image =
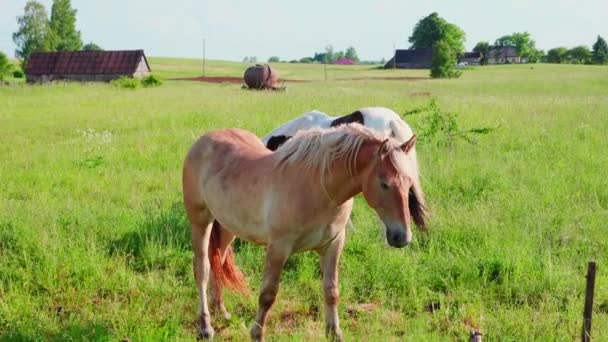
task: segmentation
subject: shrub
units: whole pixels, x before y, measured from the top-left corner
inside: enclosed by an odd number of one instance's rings
[[[141,79],[141,84],[145,87],[154,87],[162,85],[162,80],[158,77],[154,75],[151,74]]]
[[[122,88],[135,89],[139,86],[140,82],[139,80],[125,76],[124,76],[112,81],[111,84],[117,87]]]
[[[462,72],[455,70],[456,60],[456,56],[447,42],[443,40],[439,40],[434,47],[434,52],[432,61],[431,76],[433,78],[456,78],[460,76]]]
[[[3,80],[5,75],[9,74],[9,73],[12,68],[12,66],[8,59],[4,53],[0,52],[0,80]]]
[[[489,134],[501,126],[493,127],[480,127],[463,130],[459,128],[457,117],[455,113],[448,112],[440,108],[435,99],[431,99],[426,107],[418,108],[405,112],[403,116],[419,114],[420,120],[417,134],[419,141],[425,143],[432,142],[439,146],[453,146],[454,140],[458,138],[462,139],[472,144],[477,144],[477,140],[474,136]]]
[[[24,76],[24,72],[20,69],[18,69],[13,72],[13,77],[16,78],[23,78]]]

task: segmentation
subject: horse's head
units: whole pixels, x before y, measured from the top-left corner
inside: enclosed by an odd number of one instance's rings
[[[369,165],[362,175],[362,192],[369,205],[376,211],[386,227],[386,234],[389,245],[400,248],[409,244],[412,238],[411,225],[412,218],[419,228],[425,229],[425,211],[422,199],[422,194],[418,180],[417,170],[412,164],[408,154],[412,153],[416,142],[416,135],[400,145],[393,140],[388,139],[379,144],[375,144],[367,156],[371,156]]]

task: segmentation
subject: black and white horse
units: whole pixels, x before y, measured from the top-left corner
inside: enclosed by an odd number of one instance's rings
[[[412,137],[413,132],[409,125],[403,121],[401,117],[393,111],[387,108],[381,107],[370,107],[360,109],[350,114],[338,117],[328,115],[322,112],[316,111],[308,112],[280,126],[271,132],[262,139],[263,143],[270,149],[274,151],[299,131],[314,128],[327,128],[350,123],[359,123],[381,134],[387,135],[392,137],[400,143],[408,141]]]

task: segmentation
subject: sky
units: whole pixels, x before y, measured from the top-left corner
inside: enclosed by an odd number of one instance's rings
[[[77,28],[81,31],[84,42],[94,42],[107,50],[132,49],[144,49],[147,56],[183,57],[202,58],[204,38],[207,58],[240,61],[247,56],[256,56],[260,62],[273,55],[285,60],[298,59],[322,51],[331,44],[336,52],[354,46],[362,60],[390,59],[394,48],[409,48],[408,39],[417,21],[433,12],[438,12],[440,16],[463,29],[466,34],[466,48],[470,50],[479,40],[492,42],[498,37],[515,32],[529,31],[538,47],[545,50],[559,46],[571,47],[579,45],[591,46],[599,34],[608,39],[608,0],[458,0],[399,1],[395,0],[344,1],[340,0],[257,0],[181,0],[165,1],[143,0],[72,0],[72,6],[77,9]],[[26,0],[0,0],[0,50],[12,58],[15,49],[11,34],[17,30],[16,16],[22,15]],[[41,0],[49,12],[53,0]]]

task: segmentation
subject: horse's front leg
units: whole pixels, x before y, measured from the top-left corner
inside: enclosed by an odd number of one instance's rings
[[[291,253],[291,249],[286,246],[282,246],[279,244],[269,244],[266,251],[264,273],[259,300],[259,308],[254,322],[250,330],[251,337],[255,341],[264,341],[264,327],[268,312],[274,303],[278,292],[280,276],[286,261]]]
[[[343,229],[336,238],[324,249],[319,251],[320,259],[320,263],[323,275],[323,286],[325,306],[326,335],[330,340],[337,341],[342,341],[343,339],[339,323],[338,310],[339,292],[338,265],[339,259],[344,245],[345,233]]]

